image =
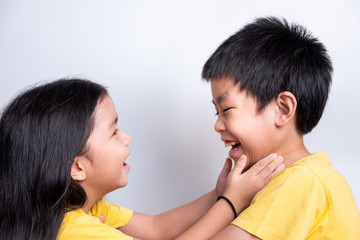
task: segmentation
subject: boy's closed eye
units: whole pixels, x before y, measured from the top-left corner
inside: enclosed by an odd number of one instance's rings
[[[233,108],[230,107],[229,108],[225,108],[222,112],[224,113],[229,110]],[[216,116],[220,115],[219,114],[219,111],[217,111],[215,115]]]

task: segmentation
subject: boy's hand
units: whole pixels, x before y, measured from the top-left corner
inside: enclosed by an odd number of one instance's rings
[[[260,160],[249,169],[246,172],[242,173],[247,161],[247,157],[244,155],[242,155],[235,165],[232,171],[228,174],[228,178],[226,184],[226,188],[223,195],[230,199],[238,213],[244,209],[244,206],[248,206],[255,195],[259,191],[278,173],[286,167],[282,164],[283,158],[273,153],[264,158]],[[219,177],[220,179],[221,173]]]

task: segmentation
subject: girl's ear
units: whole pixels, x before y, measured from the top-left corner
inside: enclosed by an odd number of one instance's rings
[[[276,107],[275,125],[278,127],[281,127],[285,125],[294,118],[296,112],[297,106],[297,101],[295,97],[292,93],[288,91],[284,91],[279,94],[276,100],[277,109]]]
[[[84,181],[86,178],[85,166],[83,162],[84,162],[85,159],[81,158],[83,157],[75,157],[74,161],[71,168],[71,176],[74,180],[79,181]]]

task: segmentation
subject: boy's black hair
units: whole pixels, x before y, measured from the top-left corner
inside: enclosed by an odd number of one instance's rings
[[[286,20],[273,17],[259,18],[244,27],[221,44],[204,65],[202,73],[202,78],[208,81],[229,77],[234,79],[235,84],[240,83],[240,88],[256,98],[258,105],[258,111],[262,110],[268,103],[276,98],[283,91],[290,91],[297,98],[297,108],[296,112],[297,122],[297,128],[304,134],[308,133],[316,126],[322,115],[328,96],[331,83],[332,67],[331,61],[323,44],[309,34],[305,28],[299,25],[289,24]]]

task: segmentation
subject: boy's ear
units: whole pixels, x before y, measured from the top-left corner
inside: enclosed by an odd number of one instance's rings
[[[84,181],[86,178],[86,174],[84,160],[86,160],[79,156],[75,157],[74,161],[71,168],[71,176],[74,180],[79,181]]]
[[[297,106],[297,101],[295,97],[292,93],[288,91],[284,91],[279,94],[276,100],[276,104],[277,106],[276,111],[275,124],[277,127],[281,127],[285,125],[294,118],[296,112]]]

